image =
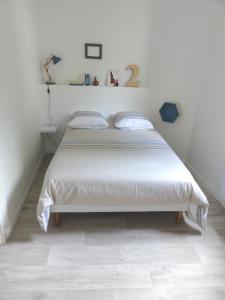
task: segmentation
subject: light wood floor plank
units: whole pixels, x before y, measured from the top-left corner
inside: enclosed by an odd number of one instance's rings
[[[147,268],[142,265],[138,266],[124,266],[118,265],[109,266],[111,265],[103,266],[89,266],[83,265],[78,268],[66,266],[60,267],[5,267],[1,268],[0,277],[0,290],[7,290],[16,289],[22,291],[27,290],[31,291],[48,290],[68,290],[72,289],[76,290],[95,289],[135,288],[148,288],[152,286],[150,276]]]
[[[39,291],[21,291],[17,290],[15,291],[1,292],[0,300],[5,300],[40,300],[92,300],[115,300],[114,290],[61,290],[53,291],[55,290]]]
[[[47,264],[48,256],[49,258],[50,247],[42,247],[36,246],[38,247],[31,246],[33,247],[23,246],[13,246],[12,248],[10,244],[7,245],[3,246],[0,247],[0,268],[4,267],[5,266],[43,266]]]
[[[80,247],[52,247],[48,262],[48,265],[55,266],[87,265],[128,265],[132,264],[135,265],[158,264],[167,264],[173,262],[173,264],[185,264],[202,263],[197,253],[192,246],[169,246],[162,248],[153,245],[151,246],[131,246],[86,246]]]

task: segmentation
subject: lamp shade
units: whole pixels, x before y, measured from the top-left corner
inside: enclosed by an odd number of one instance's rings
[[[55,64],[59,63],[62,59],[61,58],[54,55],[53,54],[52,59],[53,64]]]

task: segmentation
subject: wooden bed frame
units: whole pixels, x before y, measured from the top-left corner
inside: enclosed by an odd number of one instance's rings
[[[59,212],[55,212],[53,213],[54,219],[54,223],[56,227],[60,226],[61,224],[61,214]],[[181,211],[177,211],[179,212],[176,212],[175,222],[178,226],[179,225],[183,222],[183,213]]]

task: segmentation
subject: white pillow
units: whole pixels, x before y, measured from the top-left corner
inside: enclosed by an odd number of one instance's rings
[[[117,113],[114,117],[114,125],[116,128],[123,129],[136,129],[147,130],[154,129],[154,127],[152,123],[140,113],[130,112],[119,112],[121,113]]]
[[[78,116],[73,118],[68,124],[68,125],[70,128],[79,129],[104,129],[109,127],[109,125],[107,121],[104,118],[96,116],[89,116],[86,115],[82,116]]]
[[[137,112],[127,111],[121,111],[123,112],[119,112],[114,115],[113,114],[113,119],[115,122],[119,120],[121,118],[126,118],[130,117],[139,118],[145,118],[143,114]]]
[[[85,116],[93,116],[102,117],[104,119],[103,115],[99,112],[93,111],[78,111],[74,112],[71,116],[71,118]]]

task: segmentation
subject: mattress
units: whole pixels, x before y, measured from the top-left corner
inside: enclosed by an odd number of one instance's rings
[[[73,129],[68,128],[47,170],[37,208],[37,216],[41,227],[47,231],[51,208],[55,206],[62,207],[73,207],[73,211],[81,212],[128,211],[135,211],[168,210],[168,207],[186,208],[184,212],[184,219],[187,224],[200,231],[205,230],[208,208],[208,203],[204,194],[186,167],[158,132],[154,130],[143,131],[110,129],[101,130]]]

